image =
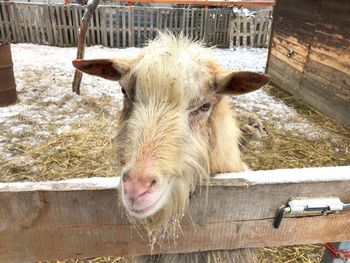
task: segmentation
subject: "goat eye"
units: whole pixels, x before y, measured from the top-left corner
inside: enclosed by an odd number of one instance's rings
[[[209,102],[204,103],[202,106],[201,105],[199,109],[202,111],[209,111],[209,110],[211,107],[211,103]]]
[[[124,89],[122,86],[121,91],[125,98],[127,95],[125,88]]]

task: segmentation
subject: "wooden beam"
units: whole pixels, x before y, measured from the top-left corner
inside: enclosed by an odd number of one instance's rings
[[[332,242],[350,240],[350,211],[325,216],[319,215],[285,218],[279,229],[274,229],[272,225],[277,208],[286,203],[292,197],[321,197],[338,196],[344,203],[350,201],[350,167],[300,169],[265,171],[218,175],[212,182],[208,192],[206,186],[202,186],[201,191],[197,191],[191,200],[189,210],[182,221],[178,240],[163,243],[161,247],[155,245],[153,253],[178,253],[235,248]],[[129,222],[118,200],[118,178],[90,178],[54,182],[32,183],[28,182],[18,183],[0,183],[0,262],[24,262],[106,256],[118,256],[150,254],[150,247],[147,239],[140,238],[136,230]],[[207,193],[209,202],[205,203]]]
[[[110,1],[117,2],[138,3],[160,4],[164,4],[169,5],[173,4],[194,5],[211,6],[216,5],[229,6],[227,5],[248,6],[273,6],[275,5],[275,1],[215,1],[211,1],[181,0],[112,0]]]

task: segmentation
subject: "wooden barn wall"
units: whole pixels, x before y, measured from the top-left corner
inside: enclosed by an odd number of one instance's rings
[[[276,84],[300,98],[318,110],[350,127],[350,0],[279,0],[275,8],[270,50],[267,66],[267,72]]]

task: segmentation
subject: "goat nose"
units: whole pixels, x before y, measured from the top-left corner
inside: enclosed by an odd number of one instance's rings
[[[133,201],[135,201],[142,196],[149,192],[150,192],[152,186],[156,184],[158,182],[153,178],[149,176],[133,174],[129,171],[122,174],[123,179],[124,193]]]

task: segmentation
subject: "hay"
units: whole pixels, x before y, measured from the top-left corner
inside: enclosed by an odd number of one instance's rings
[[[322,257],[323,251],[324,251],[323,246],[319,245],[305,245],[301,246],[290,246],[274,248],[264,248],[260,249],[262,256],[259,263],[313,263],[320,262]]]
[[[108,119],[102,117],[97,121],[94,119],[80,121],[74,124],[71,131],[49,137],[48,140],[37,146],[22,140],[7,146],[7,150],[11,151],[20,157],[7,160],[0,160],[0,175],[1,181],[11,182],[16,181],[32,181],[55,180],[61,180],[71,178],[100,176],[105,177],[115,176],[110,156],[112,152],[111,141],[113,136],[111,136],[113,125]]]
[[[308,138],[307,131],[301,132],[293,132],[276,129],[272,123],[266,123],[269,128],[269,137],[265,140],[259,143],[251,144],[247,150],[249,153],[244,155],[244,159],[250,167],[256,170],[261,170],[283,168],[314,167],[341,166],[350,164],[350,130],[309,107],[289,94],[272,86],[268,86],[265,90],[270,94],[292,107],[298,112],[298,117],[302,116],[307,119],[310,123],[316,127],[321,127],[323,134],[320,136],[316,136]],[[282,118],[281,122],[285,121]]]

